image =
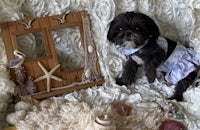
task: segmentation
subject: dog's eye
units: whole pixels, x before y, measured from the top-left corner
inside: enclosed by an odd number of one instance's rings
[[[140,28],[138,27],[135,28],[136,31],[140,31]]]
[[[123,29],[121,28],[118,29],[121,31],[123,31]]]

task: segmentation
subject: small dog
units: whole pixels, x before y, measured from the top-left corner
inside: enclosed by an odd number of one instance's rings
[[[196,79],[200,64],[200,61],[197,59],[196,54],[191,48],[187,48],[180,44],[173,41],[169,39],[160,37],[159,29],[155,22],[151,18],[146,15],[141,13],[131,12],[128,12],[117,15],[111,23],[107,36],[108,40],[115,44],[120,46],[122,51],[128,58],[127,62],[125,63],[123,71],[121,76],[116,78],[116,83],[120,85],[129,85],[134,82],[136,77],[136,73],[138,69],[141,65],[144,65],[144,70],[146,74],[149,83],[155,82],[154,81],[157,76],[158,71],[164,74],[166,81],[172,84],[176,84],[175,92],[173,96],[168,99],[175,99],[179,101],[183,100],[183,93],[194,81]]]

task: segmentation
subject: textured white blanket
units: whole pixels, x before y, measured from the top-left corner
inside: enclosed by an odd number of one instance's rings
[[[0,22],[17,20],[27,18],[31,18],[55,15],[69,11],[67,10],[73,11],[86,10],[89,12],[92,23],[92,31],[97,50],[100,67],[106,82],[102,86],[89,88],[64,95],[61,97],[71,102],[82,101],[95,105],[100,101],[104,104],[115,102],[124,102],[130,105],[133,105],[139,102],[151,102],[164,99],[172,95],[175,86],[170,86],[166,84],[161,80],[157,80],[153,83],[149,84],[142,71],[138,75],[138,79],[136,83],[130,86],[131,90],[126,87],[128,86],[119,86],[115,84],[115,77],[121,73],[122,65],[126,59],[124,55],[113,45],[109,43],[106,37],[110,21],[118,14],[127,11],[136,11],[144,13],[148,15],[155,20],[159,27],[162,35],[171,39],[192,47],[200,54],[200,0],[121,0],[13,0],[0,0]],[[180,102],[179,107],[183,107],[182,111],[186,117],[182,120],[189,130],[196,130],[200,129],[200,102],[199,104],[200,96],[200,87],[197,83],[197,86],[193,85],[184,93],[185,102]],[[8,71],[7,73],[5,65],[7,62],[2,37],[0,37],[0,129],[6,125],[5,117],[6,117],[5,113],[7,113],[11,94],[13,93],[14,84],[9,78]],[[29,117],[32,118],[31,112],[26,118],[20,121],[24,123],[30,123],[31,119],[25,120]],[[160,119],[160,116],[155,115],[154,120]],[[138,129],[141,124],[137,124],[135,129]],[[47,127],[54,129],[52,126]],[[51,114],[48,111],[47,114]],[[62,123],[61,121],[56,123]],[[153,127],[157,129],[157,126]],[[57,119],[53,120],[56,122]],[[18,127],[23,127],[19,125]]]

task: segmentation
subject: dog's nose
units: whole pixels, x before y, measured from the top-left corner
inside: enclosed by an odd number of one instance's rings
[[[125,36],[128,37],[132,37],[130,36],[134,33],[130,30],[126,30],[128,31],[125,31]]]

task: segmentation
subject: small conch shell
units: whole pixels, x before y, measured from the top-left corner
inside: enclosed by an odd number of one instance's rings
[[[86,78],[90,78],[91,76],[91,71],[92,70],[88,69],[85,71],[85,76]]]
[[[112,121],[108,118],[108,115],[106,115],[102,116],[96,117],[94,124],[95,130],[116,130],[116,128]]]
[[[92,53],[94,49],[90,44],[88,47],[88,52],[91,53]]]

